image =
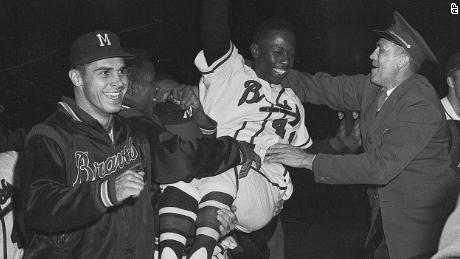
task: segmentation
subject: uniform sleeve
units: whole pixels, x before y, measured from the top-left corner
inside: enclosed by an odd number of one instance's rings
[[[363,92],[370,81],[369,76],[362,75],[346,76],[332,76],[326,73],[317,73],[313,75],[295,70],[291,70],[282,82],[282,87],[287,87],[292,89],[302,102],[307,102],[315,104],[324,104],[336,110],[360,110],[360,106],[362,99]]]
[[[65,232],[88,224],[98,219],[106,210],[102,203],[99,189],[100,191],[101,181],[86,182],[76,187],[69,186],[67,183],[63,154],[57,143],[50,138],[39,135],[35,135],[29,139],[20,162],[19,179],[23,194],[22,198],[23,208],[25,212],[25,224],[36,230],[52,233],[55,232]]]
[[[336,155],[318,154],[313,162],[313,169],[316,182],[332,184],[370,184],[385,185],[401,173],[404,168],[427,146],[432,138],[440,128],[441,118],[434,105],[420,98],[413,100],[409,97],[404,100],[406,104],[400,111],[391,128],[385,129],[379,139],[373,140],[381,142],[373,149],[357,155]]]
[[[203,52],[207,62],[211,64],[224,55],[228,50],[230,39],[230,31],[227,18],[228,12],[228,0],[202,0],[202,32]]]
[[[216,138],[214,134],[208,135],[204,135],[200,138],[184,139],[179,136],[172,133],[157,125],[145,123],[146,130],[144,131],[147,135],[150,145],[151,152],[152,178],[155,182],[162,184],[172,183],[181,180],[187,180],[215,175],[241,164],[240,150],[238,142],[230,137],[222,137]]]

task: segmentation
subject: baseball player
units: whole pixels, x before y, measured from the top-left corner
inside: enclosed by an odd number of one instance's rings
[[[183,140],[140,116],[122,117],[117,114],[121,108],[123,96],[126,92],[127,78],[124,58],[133,56],[122,50],[117,36],[112,32],[100,30],[83,35],[74,42],[71,49],[69,76],[74,86],[75,100],[68,98],[59,103],[59,109],[45,121],[33,127],[27,138],[18,173],[21,192],[18,197],[21,215],[18,219],[27,240],[23,258],[151,258],[154,250],[153,213],[151,198],[152,179],[164,182],[174,182],[190,175],[194,176],[217,171],[221,163],[211,164],[206,162],[220,158],[224,165],[230,168],[242,162],[241,155],[242,150],[237,142],[229,138],[223,138],[191,141]]]
[[[312,144],[304,123],[304,112],[302,104],[292,91],[278,85],[292,66],[295,43],[294,35],[291,28],[284,22],[269,22],[260,27],[256,34],[254,43],[250,48],[255,59],[254,68],[245,65],[243,57],[238,52],[235,46],[230,42],[226,17],[227,0],[204,0],[203,5],[203,30],[205,49],[198,54],[195,60],[196,65],[203,75],[200,85],[200,97],[205,113],[217,121],[217,136],[231,136],[237,139],[246,141],[254,145],[256,151],[262,159],[267,148],[276,143],[289,143],[305,149]],[[280,164],[262,164],[261,170],[253,167],[247,176],[239,174],[239,168],[237,167],[217,176],[192,181],[200,193],[200,201],[197,219],[205,218],[220,207],[227,207],[233,202],[237,206],[238,229],[249,233],[264,226],[281,210],[283,202],[291,196],[293,188],[288,171]],[[215,230],[207,227],[198,220],[196,234],[196,240],[191,249],[191,258],[210,258],[218,235]]]

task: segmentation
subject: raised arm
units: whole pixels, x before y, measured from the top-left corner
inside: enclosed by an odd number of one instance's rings
[[[230,30],[228,24],[228,0],[202,0],[202,38],[204,54],[207,62],[210,65],[225,54],[230,47]]]

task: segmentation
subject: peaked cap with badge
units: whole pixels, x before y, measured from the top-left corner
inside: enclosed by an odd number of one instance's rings
[[[71,67],[90,63],[99,60],[108,58],[119,57],[131,58],[135,56],[126,52],[122,49],[118,36],[114,33],[110,31],[104,30],[96,30],[98,31],[90,32],[80,36],[72,45],[70,51],[70,63]]]
[[[433,61],[437,62],[437,59],[423,38],[403,17],[398,11],[394,11],[393,16],[394,20],[392,25],[384,31],[374,30],[378,35],[404,48],[410,55],[415,61],[421,64],[426,60]]]

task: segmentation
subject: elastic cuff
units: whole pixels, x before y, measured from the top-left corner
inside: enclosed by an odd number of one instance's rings
[[[115,183],[114,182],[115,178],[110,178],[104,182],[106,182],[106,184],[107,196],[110,203],[111,204],[113,204],[110,206],[115,206],[120,204],[122,203],[118,201],[116,197]]]
[[[102,202],[103,203],[105,207],[109,207],[113,206],[113,204],[110,200],[108,192],[108,180],[105,180],[100,186],[100,194]]]
[[[212,135],[216,133],[217,132],[217,128],[208,129],[202,128],[200,126],[200,129],[202,133],[202,134],[207,135]]]

